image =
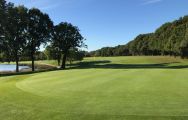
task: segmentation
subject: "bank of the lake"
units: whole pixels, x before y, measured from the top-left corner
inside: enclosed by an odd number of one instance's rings
[[[6,75],[12,75],[17,74],[16,72],[16,65],[13,63],[9,64],[0,64],[0,74],[1,76]],[[53,65],[47,64],[41,64],[43,63],[39,64],[37,63],[36,65],[35,63],[35,68],[36,72],[45,71],[53,70],[57,69],[57,67]],[[32,72],[31,65],[30,63],[20,63],[19,67],[19,71],[20,71],[18,74],[26,73],[30,73]]]

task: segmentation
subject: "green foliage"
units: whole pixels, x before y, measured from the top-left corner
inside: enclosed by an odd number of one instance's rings
[[[186,16],[170,23],[166,23],[159,28],[153,33],[145,34],[140,35],[137,37],[132,41],[125,45],[114,47],[103,48],[99,50],[90,52],[90,55],[93,56],[117,56],[136,55],[171,55],[175,56],[188,57],[188,16]]]
[[[68,53],[67,60],[71,63],[74,61],[82,61],[85,56],[85,52],[83,51],[81,51],[77,49],[70,49]]]
[[[42,45],[40,44],[45,44],[50,41],[50,40],[52,36],[53,24],[51,20],[47,14],[42,13],[39,9],[33,8],[34,9],[30,9],[28,13],[29,18],[28,21],[29,21],[28,26],[28,34],[29,38],[27,40],[27,46],[29,49],[31,54],[30,54],[32,62],[32,71],[34,71],[34,64],[35,56],[34,56],[37,50]]]
[[[16,71],[19,71],[18,65],[20,60],[26,61],[25,60],[32,60],[32,71],[36,70],[35,69],[34,62],[36,60],[51,59],[57,59],[59,64],[63,53],[62,68],[65,68],[66,57],[70,49],[76,49],[80,47],[84,46],[84,39],[80,33],[78,27],[74,26],[69,23],[63,22],[56,26],[54,26],[51,20],[48,15],[42,12],[36,8],[28,9],[23,6],[15,6],[11,3],[7,3],[5,0],[0,0],[0,61],[7,62],[16,61]],[[74,56],[72,53],[72,59],[76,60],[82,60],[83,56],[80,51],[74,51]],[[46,49],[46,51],[42,52],[37,52],[42,45],[46,45],[50,43],[52,42]]]
[[[27,12],[28,12],[27,8],[26,8],[22,6],[16,7],[13,6],[8,8],[7,19],[7,23],[5,28],[6,32],[5,36],[6,48],[7,46],[9,53],[11,50],[12,58],[15,62],[16,61],[17,66],[16,69],[17,73],[19,71],[18,64],[21,54],[22,56],[23,51],[26,46],[27,33],[26,28],[27,30]]]
[[[58,58],[58,62],[60,61],[61,57],[62,53],[63,54],[61,68],[64,69],[65,69],[65,65],[69,50],[71,49],[75,49],[81,47],[85,46],[84,45],[83,40],[84,42],[84,39],[80,33],[78,27],[72,25],[72,24],[65,22],[60,23],[59,25],[55,26],[54,31],[54,37],[52,43],[52,47],[54,50],[52,51],[56,51],[57,55],[56,55]]]
[[[12,55],[11,51],[12,52],[9,45],[8,41],[6,39],[7,31],[6,27],[8,23],[8,9],[13,7],[13,4],[9,3],[8,3],[4,0],[0,0],[0,47],[1,61],[5,61],[10,62],[11,60]]]
[[[18,72],[19,70],[18,65],[19,67],[18,63],[20,59],[25,60],[29,59],[24,55],[29,55],[31,60],[32,60],[32,69],[34,72],[34,62],[37,51],[41,45],[41,44],[45,44],[51,40],[52,34],[53,24],[48,15],[35,8],[29,9],[28,9],[23,6],[15,6],[11,3],[7,3],[6,1],[2,0],[0,2],[0,48],[1,60],[4,61],[10,62],[11,61],[16,61],[16,71]],[[40,59],[42,58],[38,58],[36,59]]]

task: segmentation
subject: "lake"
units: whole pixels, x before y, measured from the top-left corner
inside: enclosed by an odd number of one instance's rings
[[[8,64],[0,64],[0,71],[15,71],[16,69],[16,65]],[[19,70],[24,69],[26,69],[30,67],[28,66],[19,66]]]

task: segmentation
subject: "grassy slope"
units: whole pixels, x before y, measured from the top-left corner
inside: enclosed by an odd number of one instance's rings
[[[84,59],[88,64],[82,64],[84,67],[62,71],[57,71],[28,75],[5,77],[0,77],[0,118],[3,120],[60,120],[64,119],[73,120],[102,120],[109,119],[111,120],[116,119],[123,120],[121,119],[132,120],[188,120],[188,93],[187,95],[188,87],[188,68],[187,70],[188,61],[166,57],[113,57],[111,58],[90,58]]]

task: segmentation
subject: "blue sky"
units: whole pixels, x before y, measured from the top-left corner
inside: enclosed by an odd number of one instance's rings
[[[32,7],[36,7],[49,14],[55,25],[56,24],[66,21],[66,22],[70,22],[74,25],[79,27],[83,36],[87,39],[85,42],[88,46],[88,51],[94,50],[102,47],[109,46],[115,46],[121,44],[125,44],[131,40],[132,40],[139,34],[153,32],[161,25],[166,22],[172,21],[180,17],[188,14],[188,0],[7,0],[14,3],[18,5],[22,4],[30,8]]]

